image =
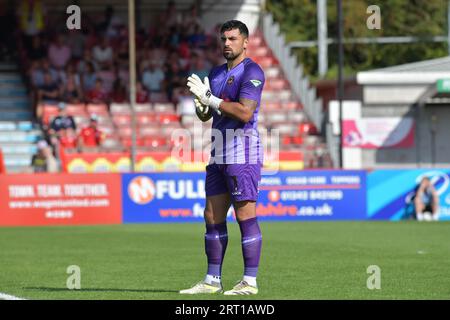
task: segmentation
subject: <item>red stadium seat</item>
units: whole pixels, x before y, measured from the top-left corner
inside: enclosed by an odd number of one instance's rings
[[[115,114],[113,117],[113,122],[118,126],[127,126],[131,125],[131,117],[130,115],[122,114]]]
[[[290,101],[288,102],[283,102],[282,104],[282,108],[284,109],[295,110],[299,109],[303,109],[302,105],[299,103],[294,101]]]
[[[121,139],[123,146],[127,147],[125,148],[130,148],[132,145],[132,138],[130,137],[125,137]],[[144,139],[137,137],[136,140],[136,145],[141,147],[144,146]]]
[[[167,144],[167,139],[166,137],[158,136],[154,136],[152,137],[146,137],[144,141],[144,145],[150,147],[157,147],[166,146]]]
[[[78,115],[86,115],[86,109],[84,104],[68,104],[67,103],[66,108],[68,114],[73,116]]]
[[[173,122],[180,122],[180,116],[176,114],[169,113],[167,114],[158,114],[157,119],[158,122],[162,124],[165,124]]]
[[[152,104],[148,103],[145,103],[141,104],[137,104],[135,105],[135,109],[136,113],[149,113],[153,111],[153,109]]]
[[[88,104],[86,107],[87,110],[89,114],[98,114],[96,115],[108,114],[108,108],[106,104]]]
[[[160,130],[159,126],[147,126],[143,127],[140,127],[139,130],[139,135],[143,137],[156,136],[159,134],[160,134]]]
[[[261,108],[265,111],[268,110],[266,111],[280,110],[281,108],[281,104],[278,102],[265,102],[261,104]]]
[[[171,103],[155,103],[153,106],[153,110],[158,113],[171,113],[175,112],[175,108],[173,104]]]
[[[115,113],[124,114],[130,114],[131,112],[131,108],[129,104],[127,103],[111,103],[110,109],[112,114],[117,114]]]
[[[137,118],[137,123],[140,125],[145,125],[154,124],[156,121],[156,117],[154,114],[150,113],[145,113],[147,114],[138,114],[136,118]]]
[[[119,135],[122,137],[131,137],[132,135],[132,128],[130,127],[119,127],[118,130]]]

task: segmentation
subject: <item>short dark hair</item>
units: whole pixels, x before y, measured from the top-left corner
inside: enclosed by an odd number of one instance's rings
[[[220,33],[224,33],[225,31],[229,31],[235,29],[239,29],[240,33],[246,38],[248,38],[249,34],[248,28],[247,27],[243,22],[236,20],[230,20],[221,25],[220,32]]]

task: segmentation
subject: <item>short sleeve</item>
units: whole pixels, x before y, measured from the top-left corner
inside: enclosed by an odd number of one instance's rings
[[[262,91],[265,81],[264,73],[260,67],[256,64],[252,64],[247,67],[243,76],[240,88],[239,98],[244,98],[260,102],[261,98]]]

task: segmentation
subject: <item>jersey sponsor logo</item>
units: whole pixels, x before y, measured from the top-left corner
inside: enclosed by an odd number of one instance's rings
[[[259,80],[254,79],[249,81],[256,87],[260,86],[260,85],[263,83]]]
[[[201,199],[205,198],[205,188],[203,180],[194,181],[189,179],[185,180],[160,180],[154,181],[148,177],[144,176],[139,176],[130,181],[128,188],[128,195],[133,202],[140,205],[145,205],[156,199],[160,200],[166,197],[173,200],[188,199]]]

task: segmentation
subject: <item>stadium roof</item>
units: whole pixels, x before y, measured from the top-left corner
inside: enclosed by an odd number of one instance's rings
[[[444,57],[435,59],[411,63],[390,67],[361,72],[357,73],[357,83],[363,85],[385,85],[389,84],[410,85],[427,85],[435,83],[437,80],[441,79],[450,78],[450,57]]]

